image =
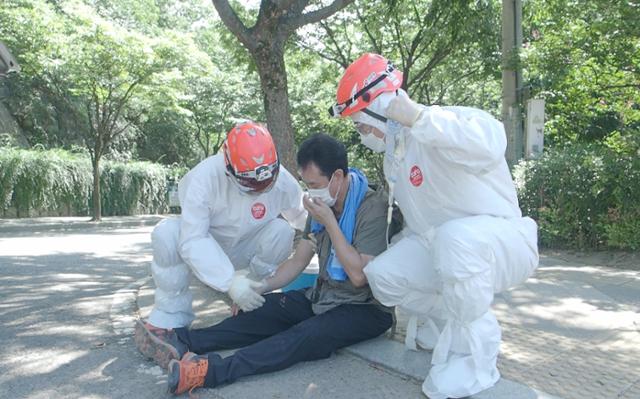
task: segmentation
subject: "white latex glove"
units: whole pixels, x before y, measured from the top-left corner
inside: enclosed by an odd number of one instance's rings
[[[389,118],[394,120],[407,127],[412,127],[424,109],[417,103],[410,99],[406,92],[403,90],[399,90],[397,96],[391,100],[386,111],[386,116]]]
[[[266,299],[261,295],[261,291],[264,291],[264,282],[257,282],[241,275],[235,274],[232,280],[228,293],[234,303],[238,305],[242,311],[248,312],[256,309],[262,306]]]

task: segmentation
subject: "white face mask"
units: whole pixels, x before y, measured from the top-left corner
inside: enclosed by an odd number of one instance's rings
[[[362,144],[370,149],[375,152],[380,153],[385,152],[386,146],[384,139],[378,137],[373,134],[374,133],[370,133],[365,135],[360,134],[360,139]]]
[[[224,172],[228,178],[243,196],[257,196],[262,193],[260,193],[255,191],[248,187],[242,185],[237,181],[235,177],[231,176],[228,172]]]
[[[308,188],[308,192],[311,197],[319,200],[325,203],[327,206],[331,207],[335,204],[340,188],[336,194],[336,197],[332,197],[329,189],[331,182],[333,178],[333,174],[326,188],[318,189],[314,189]]]

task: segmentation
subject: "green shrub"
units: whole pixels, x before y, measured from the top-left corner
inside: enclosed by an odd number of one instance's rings
[[[0,148],[0,208],[5,215],[10,208],[15,208],[18,217],[25,217],[44,212],[84,216],[90,214],[93,177],[91,163],[86,155],[73,153],[61,150],[26,150],[11,148]],[[104,161],[101,171],[101,180],[102,212],[104,216],[167,212],[168,208],[166,195],[168,179],[183,174],[183,170],[145,162],[133,162],[125,163]]]
[[[532,217],[538,222],[540,244],[547,247],[582,248],[598,249],[607,247],[625,249],[640,249],[640,163],[637,150],[622,152],[600,145],[574,144],[563,148],[554,148],[545,153],[540,159],[521,162],[514,171],[520,204],[524,214]]]
[[[124,215],[158,213],[165,213],[168,209],[166,197],[167,189],[167,170],[164,166],[147,162],[134,162],[124,163],[106,162],[102,170],[101,184],[103,215],[107,216],[114,215]]]
[[[91,188],[92,175],[90,162],[65,151],[59,150],[40,151],[36,150],[23,150],[11,148],[0,148],[0,205],[4,212],[11,207],[16,207],[18,217],[27,216],[32,212],[44,210],[57,210],[63,207],[68,207],[75,214],[86,214],[88,209],[87,199]]]

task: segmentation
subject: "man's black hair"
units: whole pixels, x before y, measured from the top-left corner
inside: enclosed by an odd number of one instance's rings
[[[345,177],[348,173],[348,162],[346,149],[344,145],[329,135],[321,133],[317,133],[305,140],[300,146],[297,155],[297,160],[298,166],[302,169],[306,168],[312,161],[318,167],[323,175],[328,178],[338,169],[343,170]]]

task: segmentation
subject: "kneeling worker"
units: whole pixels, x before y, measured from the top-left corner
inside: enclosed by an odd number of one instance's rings
[[[263,305],[255,310],[238,314],[208,328],[198,329],[177,328],[157,342],[156,351],[177,351],[183,355],[180,361],[174,360],[169,364],[168,386],[170,393],[179,394],[197,387],[211,388],[230,383],[241,377],[285,369],[299,362],[327,358],[337,349],[379,336],[392,326],[392,310],[383,306],[374,299],[363,271],[369,261],[386,249],[386,198],[369,189],[366,177],[358,169],[348,168],[346,148],[330,136],[318,133],[301,144],[297,159],[303,181],[309,188],[309,196],[304,197],[304,205],[309,213],[304,237],[297,245],[294,255],[280,265],[274,275],[263,280],[255,290],[260,293],[276,290],[293,281],[309,264],[316,251],[318,255],[320,270],[316,284],[310,289],[267,294]],[[239,347],[243,348],[223,359],[213,351]]]

